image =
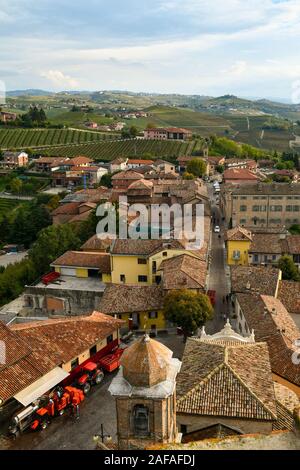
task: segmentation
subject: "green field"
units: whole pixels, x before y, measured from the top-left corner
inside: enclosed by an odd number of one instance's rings
[[[66,129],[0,129],[0,149],[4,150],[9,149],[19,149],[32,148],[64,144],[72,144],[99,141],[107,139],[113,139],[115,135],[96,132]]]
[[[44,150],[50,155],[72,157],[78,155],[83,155],[98,160],[108,161],[120,156],[133,157],[141,157],[145,155],[150,155],[157,158],[164,157],[176,157],[184,155],[191,155],[191,153],[199,149],[200,142],[195,141],[187,142],[144,140],[140,140],[135,140],[113,141],[109,142],[93,143],[85,145],[71,145],[63,147],[51,147]]]

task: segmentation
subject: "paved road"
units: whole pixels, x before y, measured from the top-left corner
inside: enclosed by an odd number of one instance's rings
[[[34,199],[34,197],[32,196],[21,196],[9,194],[3,193],[5,192],[0,192],[0,198],[3,199],[10,199],[17,200],[30,201]]]
[[[225,322],[224,315],[228,315],[229,310],[228,305],[226,300],[226,296],[229,292],[228,285],[228,276],[226,275],[225,264],[224,226],[219,208],[216,204],[215,198],[213,194],[213,189],[210,184],[208,190],[211,201],[212,214],[213,220],[212,226],[219,225],[221,229],[220,238],[218,233],[212,233],[211,252],[211,262],[210,266],[208,288],[216,291],[216,296],[215,315],[213,320],[207,323],[206,328],[207,332],[211,333],[211,334],[216,332],[223,328]]]
[[[2,255],[0,257],[0,266],[6,267],[10,264],[12,264],[20,261],[26,257],[28,252],[27,251],[23,251],[23,252],[14,253]]]

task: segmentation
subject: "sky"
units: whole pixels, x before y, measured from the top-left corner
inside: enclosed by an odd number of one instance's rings
[[[7,90],[37,88],[54,91],[69,90],[125,90],[145,92],[195,94],[216,96],[227,94],[249,97],[276,97],[291,100],[300,92],[300,0],[103,0],[90,0],[86,2],[75,0],[0,0],[0,79],[5,85]]]

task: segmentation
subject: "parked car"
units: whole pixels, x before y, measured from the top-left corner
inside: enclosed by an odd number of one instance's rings
[[[216,233],[220,233],[220,228],[217,224],[214,228],[214,232]]]

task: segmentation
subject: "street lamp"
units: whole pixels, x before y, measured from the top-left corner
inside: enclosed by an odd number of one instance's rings
[[[104,443],[104,439],[106,438],[108,442],[112,440],[112,436],[109,434],[105,434],[104,431],[104,427],[102,423],[101,425],[101,430],[100,435],[97,435],[97,434],[93,436],[93,439],[96,443],[101,437],[101,442]]]

